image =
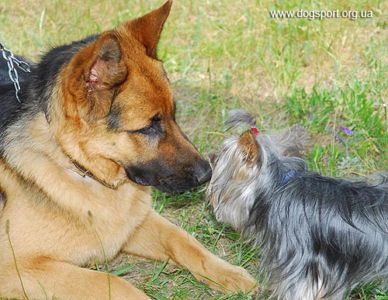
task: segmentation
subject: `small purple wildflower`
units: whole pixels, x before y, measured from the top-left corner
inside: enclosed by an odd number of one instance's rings
[[[341,126],[339,128],[344,134],[350,136],[348,135],[353,135],[353,130],[347,127]]]

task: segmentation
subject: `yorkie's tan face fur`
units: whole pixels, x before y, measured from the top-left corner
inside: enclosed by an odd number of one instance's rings
[[[207,192],[208,198],[213,207],[218,220],[230,225],[237,230],[241,228],[249,216],[249,211],[254,199],[249,199],[253,194],[255,176],[260,168],[261,153],[259,145],[254,135],[249,129],[237,137],[233,137],[225,141],[222,149],[220,155],[212,159],[213,176]]]
[[[257,135],[257,132],[248,129],[238,136],[231,137],[224,142],[219,155],[214,155],[211,159],[211,164],[213,171],[213,175],[208,188],[207,193],[208,200],[213,207],[217,220],[228,224],[237,230],[246,229],[245,225],[248,221],[249,217],[249,212],[255,200],[256,189],[259,182],[262,186],[269,177],[267,173],[271,170],[265,167],[269,150],[276,155],[288,155],[292,153],[297,156],[301,156],[308,140],[308,132],[302,127],[297,125],[288,129],[268,135],[264,134]]]

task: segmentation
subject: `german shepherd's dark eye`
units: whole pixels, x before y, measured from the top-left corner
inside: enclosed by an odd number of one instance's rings
[[[161,116],[158,114],[156,114],[156,115],[152,117],[150,121],[151,121],[149,126],[136,130],[132,131],[128,131],[128,133],[136,133],[146,135],[157,135],[161,133],[162,132],[161,123],[160,125],[161,120]]]

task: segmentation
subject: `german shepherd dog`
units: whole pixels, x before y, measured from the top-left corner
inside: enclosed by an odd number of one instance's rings
[[[183,192],[208,181],[211,175],[210,167],[182,132],[175,121],[175,109],[172,92],[162,64],[156,57],[156,49],[161,32],[172,3],[168,1],[161,7],[137,19],[125,23],[112,30],[52,50],[42,58],[41,62],[33,66],[32,74],[22,81],[21,106],[16,100],[11,82],[3,82],[0,86],[0,194],[0,297],[38,299],[55,297],[61,299],[148,299],[147,295],[124,280],[109,274],[82,268],[92,262],[104,262],[122,252],[155,260],[170,261],[187,268],[199,280],[216,289],[235,292],[252,290],[257,283],[244,269],[231,265],[212,254],[191,236],[156,213],[151,206],[150,186],[169,192]]]

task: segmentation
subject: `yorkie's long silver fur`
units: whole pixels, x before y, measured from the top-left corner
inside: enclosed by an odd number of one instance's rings
[[[288,300],[343,299],[349,291],[359,284],[379,279],[388,280],[388,177],[382,176],[378,183],[371,184],[364,180],[352,181],[327,177],[308,171],[305,161],[299,157],[305,147],[308,136],[307,132],[302,126],[296,126],[277,134],[260,134],[256,136],[248,130],[239,136],[231,137],[225,141],[220,154],[213,163],[213,174],[207,193],[218,220],[227,223],[247,236],[254,237],[261,246],[261,269],[269,275],[270,287],[273,291],[273,298]],[[230,125],[245,123],[254,127],[250,114],[240,112],[231,113]]]

